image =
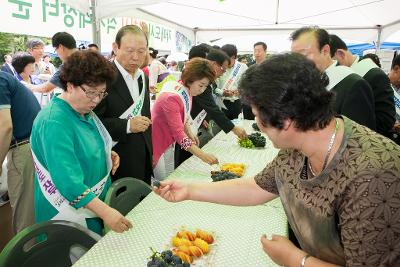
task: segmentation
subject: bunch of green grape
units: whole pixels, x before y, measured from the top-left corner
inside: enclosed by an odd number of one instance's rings
[[[249,138],[244,138],[246,139],[239,139],[238,141],[238,145],[239,143],[240,147],[249,148],[253,148],[255,147],[253,143]]]

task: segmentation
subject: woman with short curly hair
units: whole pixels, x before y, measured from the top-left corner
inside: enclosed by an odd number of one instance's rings
[[[106,95],[106,82],[112,80],[115,75],[115,71],[103,56],[93,51],[77,51],[71,55],[65,63],[60,74],[61,83],[64,91],[39,113],[34,123],[31,136],[32,152],[34,158],[36,174],[35,185],[35,212],[36,222],[57,219],[67,220],[79,223],[100,234],[102,233],[102,221],[116,232],[122,232],[132,227],[131,223],[120,213],[103,202],[106,192],[110,185],[110,172],[114,173],[119,165],[119,156],[111,150],[112,146],[112,140],[105,128],[92,110]]]

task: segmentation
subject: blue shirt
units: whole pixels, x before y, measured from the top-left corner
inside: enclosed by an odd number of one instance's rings
[[[40,105],[31,91],[22,84],[13,76],[0,70],[0,109],[11,109],[11,113],[13,129],[13,140],[21,140],[30,137],[33,122],[40,110]]]
[[[56,87],[63,88],[63,87],[60,80],[60,73],[63,67],[63,65],[60,65],[59,69],[54,73],[49,82],[56,86]]]

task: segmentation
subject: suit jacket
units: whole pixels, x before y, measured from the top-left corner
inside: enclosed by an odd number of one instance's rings
[[[191,115],[193,119],[204,109],[207,113],[206,119],[210,119],[214,120],[217,125],[226,133],[230,132],[234,128],[234,124],[228,119],[224,113],[216,104],[212,94],[212,88],[210,84],[203,93],[197,96],[193,96],[192,105]]]
[[[1,68],[1,72],[2,71],[6,72],[14,76],[14,73],[8,64],[4,63]]]
[[[374,98],[371,87],[369,85],[364,79],[356,74],[354,73],[349,75],[332,88],[332,91],[336,93],[335,109],[337,114],[343,115],[360,124],[370,128],[375,131],[376,127]]]
[[[396,114],[394,100],[394,93],[391,87],[390,81],[387,75],[379,68],[373,68],[366,73],[363,78],[368,82],[371,87],[374,96],[375,104],[376,128],[377,132],[385,136],[389,136],[395,122],[395,116]]]
[[[131,133],[127,134],[127,120],[118,118],[124,112],[133,104],[133,100],[123,77],[114,63],[112,63],[117,72],[117,78],[112,82],[107,84],[107,90],[108,96],[101,101],[93,111],[98,115],[114,141],[118,141],[118,144],[112,149],[120,155],[120,165],[116,173],[112,178],[113,181],[119,178],[126,177],[132,177],[140,179],[150,184],[150,180],[152,173],[152,150],[151,125],[145,132],[137,133]],[[149,86],[148,78],[145,76],[146,82],[144,103],[142,108],[141,115],[151,119],[150,107]],[[142,89],[143,83],[141,76],[138,80],[140,94]]]

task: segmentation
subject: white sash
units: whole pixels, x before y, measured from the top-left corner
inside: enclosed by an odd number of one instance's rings
[[[229,77],[225,83],[222,89],[224,90],[222,91],[229,90],[230,90],[232,86],[238,77],[239,72],[241,67],[241,64],[238,62],[236,62],[236,63],[233,68],[234,68]]]
[[[123,119],[124,119],[128,120],[139,115],[140,114],[144,104],[145,94],[145,87],[146,89],[145,83],[145,79],[144,74],[142,71],[141,74],[140,74],[142,78],[143,84],[142,88],[141,93],[138,98],[134,99],[134,103],[118,118]],[[115,146],[118,142],[119,141],[113,141],[113,146]]]
[[[362,77],[369,71],[374,68],[380,68],[369,58],[367,58],[360,61],[357,61],[359,59],[357,58],[355,63],[354,64],[353,63],[351,67],[354,71],[356,73]]]
[[[197,135],[198,131],[198,130],[200,127],[202,122],[205,118],[207,114],[207,113],[204,109],[195,117],[194,121],[190,116],[190,119],[189,124],[193,133],[193,134]]]
[[[400,95],[393,87],[394,95],[394,100],[396,111],[397,117],[400,117]]]
[[[94,213],[86,208],[75,209],[70,205],[68,200],[64,198],[57,189],[48,170],[41,164],[32,149],[32,155],[40,189],[42,193],[47,200],[59,213],[53,217],[52,220],[65,220],[75,222],[87,228],[86,219],[87,218],[99,217]],[[112,139],[103,125],[96,115],[91,111],[91,115],[95,123],[103,141],[105,150],[107,167],[107,173],[96,185],[91,188],[91,191],[98,197],[103,191],[111,170],[112,168],[111,152],[112,144]]]
[[[161,94],[166,92],[175,94],[179,96],[184,106],[184,112],[185,110],[184,118],[184,122],[185,124],[190,116],[191,107],[189,91],[180,83],[176,81],[169,81],[164,84],[160,93]]]
[[[344,66],[336,66],[337,62],[338,61],[334,61],[334,63],[325,70],[325,72],[329,78],[329,83],[326,89],[329,91],[349,75],[354,73],[351,68]]]

